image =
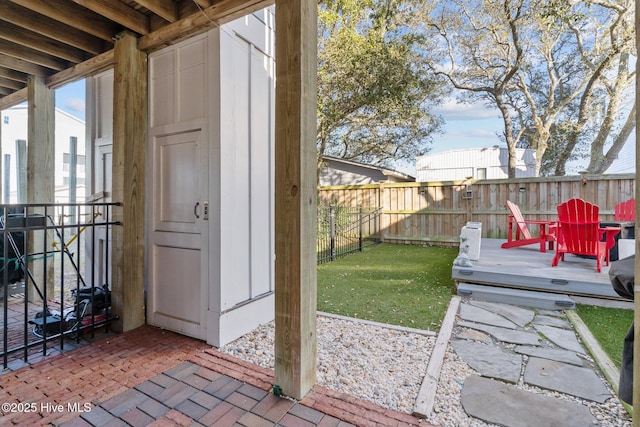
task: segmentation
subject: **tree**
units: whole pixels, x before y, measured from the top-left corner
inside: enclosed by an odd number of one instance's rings
[[[500,111],[504,125],[503,137],[507,145],[509,156],[508,165],[509,177],[515,177],[516,157],[516,148],[523,134],[523,129],[517,127],[510,107],[509,90],[524,60],[524,52],[520,31],[526,25],[525,0],[492,0],[469,2],[465,0],[455,0],[450,2],[442,2],[434,13],[425,13],[421,16],[425,24],[425,31],[442,42],[439,48],[440,63],[431,63],[431,69],[435,74],[443,77],[456,89],[461,90],[461,101],[474,102],[480,101],[496,107]]]
[[[536,149],[536,171],[563,173],[566,161],[575,156],[580,141],[591,145],[591,171],[601,171],[636,126],[631,117],[614,136],[614,126],[620,122],[621,107],[635,76],[629,71],[628,57],[635,54],[633,43],[633,2],[629,0],[481,0],[469,1],[456,0],[441,4],[436,13],[425,15],[423,19],[431,33],[442,40],[441,61],[432,65],[432,70],[445,77],[457,89],[463,90],[461,98],[468,101],[481,100],[500,109],[504,123],[503,137],[509,150],[509,177],[515,177],[516,147]],[[615,140],[605,156],[602,151],[611,139]],[[545,155],[550,146],[553,156]],[[593,114],[601,107],[603,114]]]
[[[317,142],[319,171],[323,155],[328,155],[383,166],[397,160],[411,160],[424,153],[431,136],[441,127],[441,120],[429,111],[441,100],[442,90],[430,76],[425,67],[425,38],[408,27],[413,6],[412,1],[394,0],[344,0],[340,1],[319,1],[318,47],[318,125]]]
[[[549,68],[553,67],[555,74],[563,85],[557,96],[559,107],[553,116],[555,126],[563,132],[558,141],[558,148],[546,158],[555,160],[554,169],[546,170],[557,175],[565,175],[567,161],[577,155],[591,158],[587,171],[591,173],[603,173],[611,164],[635,127],[635,97],[633,91],[635,74],[631,69],[630,56],[635,55],[634,2],[626,0],[592,0],[588,2],[554,3],[547,9],[546,24],[552,28],[562,28],[564,42],[550,54],[546,62]],[[587,151],[585,155],[579,154],[577,150]]]

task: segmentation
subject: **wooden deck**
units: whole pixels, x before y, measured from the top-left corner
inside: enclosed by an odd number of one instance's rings
[[[478,261],[471,261],[472,267],[464,267],[454,266],[452,270],[452,276],[456,284],[465,283],[547,292],[590,297],[613,299],[621,299],[614,291],[609,278],[609,267],[603,265],[601,273],[596,272],[596,259],[589,259],[567,254],[564,262],[560,261],[558,267],[550,267],[555,253],[553,250],[541,253],[537,244],[515,248],[505,249],[500,248],[505,239],[490,239],[482,238],[481,243],[480,256]]]

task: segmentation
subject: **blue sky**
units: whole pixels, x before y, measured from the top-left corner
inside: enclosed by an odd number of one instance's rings
[[[86,99],[85,86],[85,81],[81,80],[73,83],[68,84],[55,90],[55,99],[56,107],[84,121],[86,118],[85,114],[86,108],[85,97]]]
[[[506,146],[497,135],[502,132],[503,123],[499,113],[496,109],[490,109],[480,104],[467,104],[459,103],[454,99],[449,99],[435,113],[445,118],[444,134],[434,136],[434,141],[431,145],[430,154],[450,150],[468,148],[480,148],[491,147],[495,145]]]

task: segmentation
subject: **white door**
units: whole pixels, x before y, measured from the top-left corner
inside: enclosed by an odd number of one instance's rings
[[[150,140],[150,170],[151,187],[149,205],[149,241],[147,257],[148,263],[147,309],[148,323],[200,339],[206,339],[205,324],[208,270],[207,228],[209,211],[207,196],[207,152],[203,138],[206,133],[199,129],[166,135],[152,136]]]

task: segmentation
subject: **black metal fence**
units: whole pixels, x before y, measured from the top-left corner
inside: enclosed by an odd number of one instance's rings
[[[376,244],[380,241],[380,216],[383,209],[377,208],[333,206],[318,207],[317,260],[318,264],[333,261],[337,258],[354,252],[361,251],[364,247]]]
[[[14,360],[21,359],[26,363],[35,353],[44,356],[52,349],[58,347],[62,350],[66,343],[92,337],[96,327],[103,326],[107,327],[114,318],[111,313],[110,270],[110,247],[112,226],[119,224],[113,221],[112,209],[118,203],[91,203],[87,204],[26,204],[0,205],[0,302],[2,306],[1,320],[3,325],[1,352],[4,368],[8,368],[9,356]]]

